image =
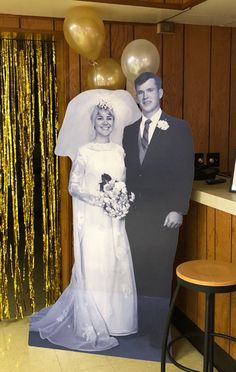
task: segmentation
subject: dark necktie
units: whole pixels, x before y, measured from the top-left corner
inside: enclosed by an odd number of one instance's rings
[[[143,135],[141,139],[141,143],[144,150],[146,151],[149,143],[148,142],[148,136],[150,123],[153,122],[149,119],[148,118],[145,122],[144,127]]]

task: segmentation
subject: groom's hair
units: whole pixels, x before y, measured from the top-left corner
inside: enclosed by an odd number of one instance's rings
[[[143,72],[136,78],[134,82],[136,91],[137,89],[137,87],[141,85],[146,82],[146,81],[150,79],[154,79],[158,90],[161,89],[162,85],[162,81],[160,77],[150,72]]]

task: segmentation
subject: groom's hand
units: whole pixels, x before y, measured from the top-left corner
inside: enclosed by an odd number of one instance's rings
[[[173,228],[177,228],[181,226],[183,221],[183,217],[182,214],[179,213],[174,211],[171,211],[166,217],[163,225],[164,227]]]

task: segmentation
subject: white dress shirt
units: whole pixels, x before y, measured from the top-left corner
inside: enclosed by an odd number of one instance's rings
[[[160,107],[159,110],[149,119],[153,122],[150,123],[148,134],[148,145],[150,142],[152,137],[159,120],[160,120],[160,115],[161,117],[162,111]],[[143,115],[142,118],[142,120],[140,126],[140,136],[142,139],[144,128],[145,122],[148,118]]]

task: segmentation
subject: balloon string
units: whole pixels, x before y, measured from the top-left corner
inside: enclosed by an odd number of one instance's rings
[[[98,66],[98,62],[96,61],[91,61],[91,64],[93,68],[94,72],[93,76],[95,77],[95,86],[98,87],[97,75],[96,68],[97,64]]]

